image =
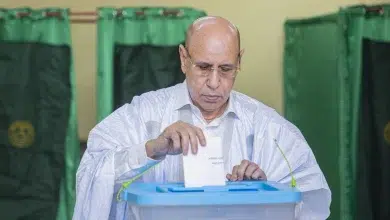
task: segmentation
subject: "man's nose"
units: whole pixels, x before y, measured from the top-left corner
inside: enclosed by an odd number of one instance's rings
[[[207,81],[207,85],[212,89],[217,89],[219,87],[220,83],[220,77],[218,72],[218,68],[214,69],[213,69],[211,73],[210,73]]]

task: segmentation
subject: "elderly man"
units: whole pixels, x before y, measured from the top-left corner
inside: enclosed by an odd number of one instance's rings
[[[134,98],[130,104],[126,104],[118,109],[95,127],[90,134],[87,149],[82,159],[77,175],[77,199],[73,219],[77,220],[106,219],[134,219],[132,211],[126,208],[126,203],[116,201],[115,195],[123,181],[130,179],[157,164],[151,171],[142,176],[142,181],[154,182],[183,181],[182,155],[191,151],[196,153],[198,148],[206,144],[205,133],[223,137],[223,149],[226,177],[228,181],[266,179],[288,184],[293,180],[288,166],[277,146],[282,149],[292,168],[293,175],[296,179],[298,189],[304,192],[303,201],[297,208],[298,219],[326,219],[329,215],[331,196],[330,190],[310,148],[298,129],[279,115],[275,111],[256,100],[232,90],[243,53],[240,47],[240,38],[238,29],[226,19],[208,16],[198,19],[189,27],[185,46],[179,45],[181,68],[186,77],[184,82],[172,87],[146,93]]]

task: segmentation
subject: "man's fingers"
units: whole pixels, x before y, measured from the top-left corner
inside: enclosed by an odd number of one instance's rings
[[[261,170],[257,164],[249,161],[247,160],[242,160],[241,164],[239,165],[234,166],[231,174],[227,174],[226,177],[229,181],[241,181],[245,179],[246,180],[266,180],[267,178],[263,170]]]
[[[239,181],[242,181],[244,179],[244,175],[246,170],[250,163],[248,160],[243,160],[240,165],[237,171],[237,176]]]
[[[243,160],[240,165],[238,165],[234,166],[231,174],[227,174],[226,177],[229,181],[241,181],[245,179],[246,180],[267,180],[267,178],[263,170],[261,170],[257,164],[249,161],[247,160]]]
[[[257,168],[253,174],[252,174],[251,178],[255,180],[267,180],[265,173],[259,168],[258,169]]]
[[[182,152],[181,145],[180,137],[178,133],[177,132],[173,132],[170,137],[171,141],[172,140],[174,152],[177,153],[178,153]]]
[[[198,141],[196,133],[193,128],[187,128],[187,131],[189,135],[191,146],[192,153],[195,154],[197,153],[198,145]]]
[[[180,136],[181,140],[181,146],[183,154],[183,155],[187,155],[189,147],[189,143],[190,139],[188,132],[187,133],[186,129],[181,129],[179,130],[178,128],[178,132]]]
[[[239,167],[239,165],[237,165],[233,167],[231,178],[232,181],[236,181],[238,178],[238,174],[237,174]]]
[[[201,145],[204,146],[206,145],[206,139],[203,132],[200,128],[196,127],[194,127],[194,129]]]
[[[246,169],[244,174],[244,178],[248,180],[252,179],[252,176],[255,171],[259,168],[258,165],[252,162],[251,162],[247,168]]]
[[[193,154],[197,154],[199,145],[206,146],[206,140],[202,130],[199,128],[190,124],[180,121],[178,121],[167,128],[163,133],[165,139],[169,140],[169,143],[166,143],[168,150],[168,154],[174,154],[182,152],[186,156],[191,145],[191,150]]]

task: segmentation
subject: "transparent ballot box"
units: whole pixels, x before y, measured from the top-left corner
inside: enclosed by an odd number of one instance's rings
[[[255,182],[244,181],[240,182],[227,182],[225,186],[215,186],[191,188],[185,188],[183,183],[160,184],[152,183],[134,183],[124,190],[121,196],[133,210],[136,219],[145,220],[256,220],[291,220],[295,219],[295,207],[297,203],[301,201],[301,193],[295,189],[281,184],[270,182]]]

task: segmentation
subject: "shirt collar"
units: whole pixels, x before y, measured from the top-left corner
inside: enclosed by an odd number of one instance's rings
[[[174,105],[174,110],[178,110],[186,106],[191,106],[191,108],[197,108],[193,103],[190,97],[188,89],[186,79],[183,83],[179,84],[179,86],[178,90],[176,94],[176,97]],[[228,104],[227,108],[221,117],[223,117],[229,114],[232,114],[238,117],[239,117],[239,114],[237,110],[237,103],[235,103],[235,98],[233,93],[231,92],[228,102]]]

